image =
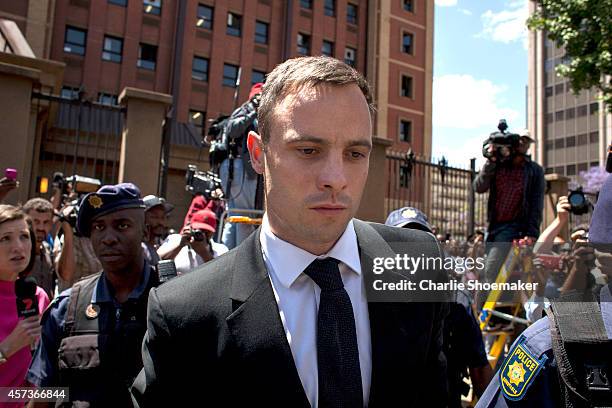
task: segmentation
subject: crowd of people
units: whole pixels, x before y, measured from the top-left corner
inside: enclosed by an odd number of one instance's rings
[[[567,196],[558,197],[555,219],[540,232],[544,193],[543,171],[527,154],[532,139],[523,133],[508,158],[491,154],[473,186],[477,192],[490,191],[488,231],[477,231],[463,243],[440,234],[420,209],[407,207],[391,211],[384,226],[354,219],[366,179],[371,141],[369,85],[361,75],[342,62],[326,57],[308,57],[285,61],[269,75],[265,87],[254,86],[248,101],[230,116],[226,128],[242,135],[220,134],[232,151],[217,164],[231,193],[225,200],[195,195],[179,229],[171,230],[168,220],[174,206],[161,196],[145,195],[132,183],[101,186],[97,191],[79,195],[57,187],[49,200],[38,196],[18,206],[1,204],[7,193],[19,186],[13,179],[0,181],[0,387],[69,387],[65,406],[139,407],[178,406],[196,400],[208,405],[249,405],[342,407],[385,406],[466,406],[469,393],[479,406],[568,406],[579,399],[608,402],[609,383],[597,382],[611,373],[603,355],[570,361],[571,373],[555,371],[567,362],[558,358],[571,326],[577,345],[581,328],[567,325],[567,316],[580,311],[581,303],[565,306],[557,300],[575,296],[591,305],[587,316],[602,315],[601,325],[588,328],[600,337],[588,340],[609,355],[611,321],[609,278],[612,274],[612,195],[612,178],[602,188],[591,225],[580,225],[567,233],[571,207]],[[388,253],[395,242],[418,243],[425,254],[441,258],[484,259],[487,266],[417,271],[416,279],[496,282],[519,240],[521,259],[506,280],[526,279],[537,283],[535,291],[510,294],[510,301],[522,305],[514,320],[492,319],[483,325],[483,305],[488,294],[467,290],[453,291],[450,302],[370,302],[363,290],[370,276],[363,257]],[[265,190],[266,206],[260,229],[231,222],[221,227],[219,214],[229,208],[256,208],[257,189]],[[489,333],[501,330],[511,334],[505,356],[491,367]],[[575,362],[584,363],[588,382],[574,382]],[[0,402],[0,407],[20,407],[24,402]],[[414,257],[413,246],[395,250]],[[332,119],[343,132],[327,125]]]

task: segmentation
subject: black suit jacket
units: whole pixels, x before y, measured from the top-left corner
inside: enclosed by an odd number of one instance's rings
[[[258,229],[237,248],[190,273],[170,281],[151,291],[149,298],[148,329],[143,342],[143,368],[131,389],[137,407],[178,406],[183,403],[195,403],[184,406],[228,406],[309,407],[284,331],[263,257]],[[372,372],[369,407],[392,406],[444,406],[446,402],[446,363],[442,351],[442,323],[447,311],[446,303],[386,302],[372,302],[368,299],[372,352]],[[374,277],[367,257],[378,256],[395,257],[398,242],[417,242],[422,245],[416,250],[410,245],[403,247],[419,255],[440,256],[441,252],[434,237],[424,232],[397,228],[354,220],[366,286]]]

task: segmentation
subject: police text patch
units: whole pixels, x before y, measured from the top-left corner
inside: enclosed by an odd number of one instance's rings
[[[536,377],[547,358],[546,356],[539,360],[528,351],[527,347],[523,343],[525,338],[521,337],[506,359],[500,371],[500,383],[503,394],[507,399],[514,400],[521,400],[526,393],[526,391]]]

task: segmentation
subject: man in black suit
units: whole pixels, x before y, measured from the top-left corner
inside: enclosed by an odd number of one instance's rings
[[[266,210],[262,225],[237,248],[190,273],[150,291],[148,331],[143,344],[143,368],[132,389],[133,400],[138,407],[177,406],[194,400],[205,406],[357,407],[396,406],[444,406],[446,402],[445,361],[442,352],[442,322],[448,306],[440,302],[415,302],[410,300],[429,300],[408,292],[372,290],[383,281],[395,283],[410,280],[444,280],[441,268],[403,274],[397,267],[379,274],[377,259],[406,255],[438,258],[442,256],[434,236],[423,232],[393,228],[354,219],[367,178],[372,139],[370,88],[361,74],[339,60],[326,57],[304,57],[286,61],[268,74],[258,113],[259,133],[249,132],[248,145],[254,170],[264,175]]]

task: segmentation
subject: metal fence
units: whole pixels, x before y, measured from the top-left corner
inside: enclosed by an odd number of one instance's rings
[[[464,240],[477,229],[484,230],[486,226],[487,204],[488,194],[475,194],[472,188],[472,181],[477,173],[475,169],[475,160],[471,161],[469,170],[449,166],[445,159],[435,163],[417,158],[411,153],[387,151],[387,184],[385,208],[387,214],[395,209],[407,206],[416,207],[427,215],[432,226],[436,227],[438,234],[448,234],[455,239]]]
[[[123,112],[120,106],[107,105],[78,99],[70,99],[35,92],[32,96],[32,103],[36,116],[36,134],[39,145],[39,160],[36,166],[36,176],[51,178],[54,172],[62,172],[65,176],[78,175],[99,179],[104,184],[113,184],[117,182],[119,169],[119,160],[123,122]]]

